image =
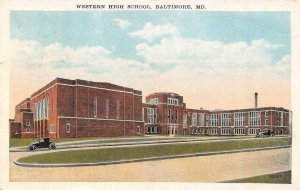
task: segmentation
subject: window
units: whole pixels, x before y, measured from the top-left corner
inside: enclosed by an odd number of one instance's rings
[[[210,126],[218,126],[218,117],[217,116],[219,115],[215,114],[211,114],[210,117]]]
[[[265,119],[265,126],[268,126],[269,124],[268,119]]]
[[[147,108],[147,123],[150,124],[154,124],[154,108]]]
[[[209,129],[209,133],[210,135],[214,135],[217,134],[217,129],[215,128],[213,129]]]
[[[186,129],[187,125],[187,114],[183,114],[183,127],[185,127]]]
[[[45,118],[44,117],[44,99],[42,99],[41,102],[41,119]]]
[[[118,99],[116,103],[117,115],[117,120],[120,116],[120,102]]]
[[[30,120],[26,120],[25,124],[26,122],[26,126],[30,126]]]
[[[283,117],[283,112],[280,112],[280,126],[283,126],[283,120],[284,122]]]
[[[221,116],[221,126],[230,126],[230,114],[228,113],[224,113],[220,114]]]
[[[210,115],[209,114],[205,114],[205,121],[206,119],[205,123],[206,122],[205,126],[210,126]]]
[[[65,127],[66,131],[66,133],[70,133],[70,123],[67,123]]]
[[[204,114],[202,113],[200,114],[199,115],[199,125],[200,127],[204,127],[204,121],[205,123]]]
[[[37,120],[37,103],[35,103],[34,106],[34,119]]]
[[[94,113],[94,117],[97,117],[97,99],[98,98],[94,97],[94,108],[93,106],[94,110],[93,108]]]
[[[173,110],[169,109],[168,112],[168,123],[176,124],[177,122],[177,110]]]
[[[192,113],[192,126],[195,126],[193,127],[197,126],[197,113]]]
[[[171,105],[178,105],[179,103],[178,104],[178,99],[174,98],[168,98],[168,104]]]
[[[231,135],[230,128],[221,128],[221,135],[230,135],[230,133]]]
[[[241,135],[245,134],[245,129],[241,128],[236,128],[238,129],[234,129],[234,134],[237,135]]]
[[[45,117],[48,118],[49,112],[49,99],[47,96],[46,100],[46,104]]]
[[[268,117],[269,113],[268,111],[265,111],[265,117]]]
[[[157,127],[153,127],[154,129],[154,133],[157,134],[158,130],[157,131]]]
[[[261,118],[260,116],[261,112],[259,111],[250,111],[249,114],[249,126],[260,126],[261,124]]]
[[[30,128],[26,128],[26,133],[30,133]]]
[[[140,126],[137,126],[137,133],[140,133]]]
[[[154,98],[152,99],[151,99],[147,102],[152,105],[157,105],[158,103],[158,98]]]
[[[44,119],[48,118],[49,114],[49,98],[47,97],[43,99],[42,99],[39,101],[35,103],[34,108],[34,119],[38,120],[43,119]]]
[[[244,113],[242,112],[235,112],[234,115],[234,126],[244,126]]]
[[[249,131],[249,135],[255,135],[260,132],[260,128],[250,128]]]
[[[43,99],[43,117],[45,120],[46,116],[46,99]]]
[[[41,119],[41,102],[39,100],[38,105],[38,119]]]
[[[51,124],[50,127],[50,133],[55,133],[55,128],[54,124]]]
[[[106,99],[105,108],[105,115],[107,119],[109,116],[109,101],[110,100]]]

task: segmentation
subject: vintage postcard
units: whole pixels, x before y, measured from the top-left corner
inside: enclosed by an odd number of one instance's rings
[[[299,54],[299,1],[263,1],[259,4],[242,1],[231,2],[227,1],[139,1],[107,2],[102,1],[50,2],[44,3],[33,1],[4,1],[1,5],[3,20],[1,24],[1,84],[3,88],[1,112],[1,130],[3,177],[0,189],[19,189],[30,188],[57,189],[69,187],[76,189],[113,189],[117,188],[134,189],[163,189],[167,188],[182,189],[225,189],[229,188],[242,189],[262,188],[267,189],[299,189],[299,163],[297,129],[299,121]]]

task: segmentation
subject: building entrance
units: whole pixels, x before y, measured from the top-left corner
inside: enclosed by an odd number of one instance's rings
[[[174,125],[170,125],[169,127],[168,125],[168,135],[170,136],[174,136],[178,134],[178,126]]]

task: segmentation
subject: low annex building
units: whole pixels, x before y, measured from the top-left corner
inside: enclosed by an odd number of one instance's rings
[[[142,92],[131,88],[107,83],[87,81],[78,79],[74,80],[57,78],[24,100],[15,107],[15,118],[10,120],[10,138],[36,138],[40,137],[61,138],[91,137],[112,136],[134,136],[158,134],[163,135],[254,135],[258,132],[268,130],[273,130],[275,134],[286,135],[291,133],[291,112],[285,108],[269,107],[257,108],[257,94],[255,94],[255,107],[250,109],[228,110],[219,110],[211,111],[202,109],[188,109],[183,101],[183,96],[175,93],[167,92],[154,93],[146,96],[146,103],[142,103]]]
[[[257,108],[257,93],[255,96],[255,108],[248,109],[228,110],[219,110],[211,111],[202,109],[188,109],[183,101],[183,97],[175,93],[162,92],[160,93],[156,93],[146,96],[146,103],[142,105],[144,110],[145,130],[146,134],[178,135],[255,135],[259,132],[269,130],[274,131],[275,134],[280,135],[286,135],[290,134],[291,128],[291,113],[288,109],[273,107],[267,107]]]

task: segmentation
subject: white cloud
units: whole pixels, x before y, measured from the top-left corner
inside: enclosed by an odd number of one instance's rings
[[[262,67],[273,63],[273,59],[271,51],[281,47],[279,44],[272,44],[263,39],[259,40],[255,40],[248,44],[244,42],[225,43],[218,41],[208,41],[196,39],[184,38],[177,36],[174,37],[164,38],[158,43],[153,45],[147,43],[143,43],[136,45],[137,55],[143,57],[147,62],[159,65],[165,64],[166,65],[182,65],[191,67],[212,68],[252,68]]]
[[[124,29],[131,25],[132,24],[128,21],[130,20],[120,19],[122,18],[117,18],[113,20],[115,21],[114,22],[122,29]]]
[[[164,25],[154,25],[150,22],[149,22],[144,25],[143,29],[133,32],[132,31],[129,35],[133,37],[140,37],[140,38],[148,40],[150,42],[154,40],[156,38],[166,36],[173,36],[178,34],[178,29],[173,25],[169,23]]]
[[[12,40],[11,53],[11,108],[24,98],[29,96],[35,91],[57,77],[108,82],[135,88],[143,91],[143,95],[159,91],[173,91],[183,95],[188,107],[195,108],[203,107],[204,109],[225,108],[243,108],[252,106],[252,94],[257,90],[260,94],[260,105],[289,107],[290,83],[290,56],[287,55],[278,60],[273,60],[272,52],[281,46],[262,40],[255,40],[250,43],[242,42],[228,43],[190,39],[174,36],[161,39],[159,43],[153,45],[143,43],[136,46],[137,53],[145,59],[145,64],[133,59],[112,58],[113,52],[101,46],[89,46],[77,48],[66,47],[56,43],[45,46],[36,41],[24,40]]]
[[[223,108],[232,109],[250,107],[252,106],[252,95],[256,90],[265,98],[260,102],[260,106],[281,106],[289,108],[290,104],[290,55],[283,56],[278,62],[273,55],[282,45],[278,44],[274,44],[263,39],[255,40],[249,43],[243,42],[226,43],[218,41],[208,41],[196,39],[184,38],[177,36],[173,37],[163,38],[160,42],[152,45],[147,43],[141,43],[136,46],[137,54],[145,59],[146,62],[153,65],[153,69],[167,68],[164,72],[160,72],[158,79],[151,81],[165,91],[176,89],[179,94],[184,94],[188,106],[196,108],[202,107],[211,109],[216,108]],[[160,84],[162,80],[164,84]]]

